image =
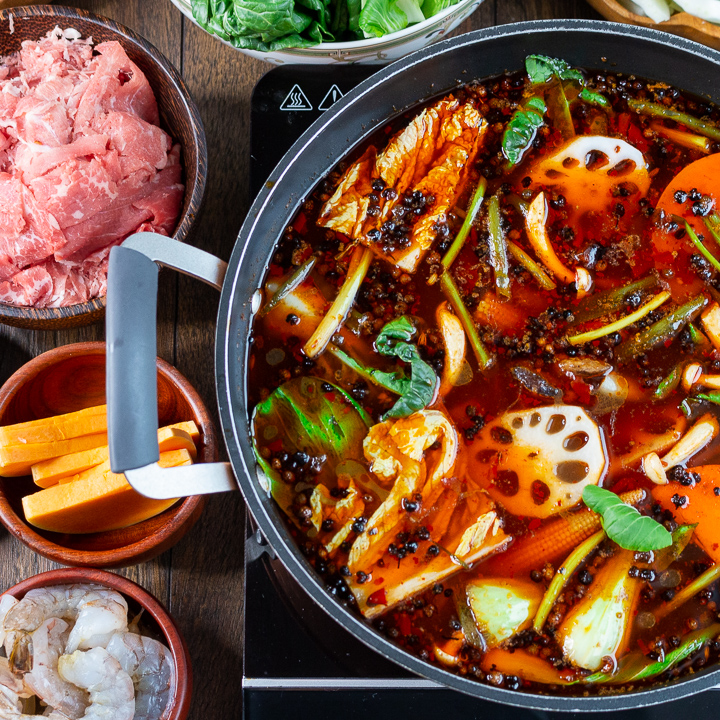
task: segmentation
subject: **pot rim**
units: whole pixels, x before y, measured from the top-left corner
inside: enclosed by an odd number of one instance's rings
[[[614,695],[577,696],[551,695],[502,689],[448,672],[407,653],[374,630],[369,624],[335,600],[326,590],[322,582],[302,556],[286,527],[270,514],[277,511],[264,494],[257,479],[249,432],[247,381],[243,372],[250,354],[246,336],[251,320],[252,300],[262,282],[270,253],[277,240],[260,227],[262,215],[282,213],[283,219],[289,219],[325,173],[305,173],[301,188],[291,184],[291,195],[283,182],[292,172],[335,119],[348,114],[357,126],[363,119],[362,101],[380,86],[399,76],[412,78],[422,64],[478,44],[511,38],[532,43],[532,35],[569,32],[637,41],[641,46],[663,47],[720,66],[720,53],[697,43],[657,30],[595,20],[539,20],[488,28],[446,40],[416,52],[384,68],[352,90],[316,121],[295,143],[269,177],[251,207],[234,246],[220,300],[215,345],[216,388],[221,423],[224,430],[228,454],[245,501],[266,540],[293,577],[320,607],[367,646],[408,670],[447,687],[478,698],[529,709],[571,712],[607,712],[649,706],[682,698],[717,686],[720,690],[720,666],[685,676],[679,680]],[[368,138],[378,125],[371,123],[359,125],[358,133],[345,129],[346,147],[333,151],[326,135],[321,146],[327,170]],[[434,96],[450,92],[454,86],[444,86],[420,96],[406,106],[394,107],[377,121],[383,124]],[[459,87],[475,77],[487,77],[496,74],[478,71],[455,82]],[[265,261],[255,262],[251,255],[262,252]],[[362,115],[356,121],[353,110]],[[652,73],[637,73],[652,77]]]

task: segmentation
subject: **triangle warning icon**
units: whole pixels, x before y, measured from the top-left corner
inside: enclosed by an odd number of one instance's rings
[[[283,101],[280,107],[280,110],[287,111],[308,111],[313,110],[313,107],[305,94],[298,84],[295,84]]]
[[[318,110],[323,111],[327,110],[336,102],[343,97],[343,94],[338,87],[337,84],[333,84],[332,86],[318,106]]]

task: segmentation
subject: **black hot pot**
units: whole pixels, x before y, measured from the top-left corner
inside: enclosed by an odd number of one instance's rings
[[[199,250],[147,233],[133,236],[111,254],[107,311],[109,429],[112,469],[125,472],[130,482],[143,494],[167,497],[240,489],[266,541],[305,591],[331,616],[367,645],[413,672],[456,690],[484,699],[529,708],[557,711],[608,711],[640,707],[678,699],[720,685],[720,667],[705,669],[668,684],[658,685],[629,693],[594,697],[549,696],[496,688],[450,673],[416,658],[393,644],[329,595],[289,534],[280,511],[258,481],[250,438],[246,370],[249,334],[258,291],[278,239],[311,189],[350,151],[378,127],[413,106],[470,81],[521,68],[527,55],[535,53],[561,57],[576,67],[601,68],[661,80],[720,103],[720,53],[684,39],[651,30],[596,21],[533,21],[475,32],[433,45],[379,71],[336,104],[296,142],[270,177],[251,208],[227,265]],[[222,289],[216,331],[215,369],[218,405],[230,463],[161,470],[157,465],[155,382],[155,303],[158,263],[178,269]]]

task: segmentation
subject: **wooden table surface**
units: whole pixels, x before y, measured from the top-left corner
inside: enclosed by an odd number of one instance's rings
[[[223,45],[192,24],[167,0],[69,0],[69,4],[109,17],[131,28],[157,46],[182,73],[202,115],[208,140],[209,174],[204,211],[194,234],[194,244],[227,260],[249,206],[249,149],[250,95],[255,84],[272,66]],[[193,703],[190,717],[194,720],[224,720],[241,716],[240,681],[242,666],[243,618],[242,600],[244,519],[243,502],[239,492],[209,499],[200,521],[178,545],[150,563],[118,571],[148,589],[170,609],[187,641],[193,662],[194,682]],[[166,271],[160,275],[158,354],[178,368],[195,386],[212,412],[216,413],[213,364],[213,347],[218,294],[207,286]],[[487,0],[456,32],[533,19],[599,17],[584,0]],[[83,328],[54,332],[30,331],[0,326],[0,383],[32,357],[57,346],[82,341],[104,339],[104,325],[100,324]],[[33,553],[0,527],[0,591],[24,578],[58,566]]]

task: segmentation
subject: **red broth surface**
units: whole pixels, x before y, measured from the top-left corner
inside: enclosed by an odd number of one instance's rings
[[[254,323],[249,383],[254,410],[255,447],[265,483],[287,516],[292,533],[331,593],[400,645],[428,662],[497,686],[555,693],[605,693],[670,679],[716,662],[720,645],[714,568],[720,559],[720,473],[716,419],[720,395],[720,326],[713,318],[720,292],[717,203],[720,198],[720,110],[664,84],[603,72],[576,72],[559,65],[540,83],[522,72],[471,84],[386,126],[315,189],[280,240],[264,285],[264,304]],[[670,548],[643,549],[651,531],[644,526],[631,540],[601,535],[601,516],[586,507],[584,488],[595,484],[621,497],[674,536]],[[520,150],[513,154],[509,132],[520,127]],[[467,236],[455,254],[457,235]]]

